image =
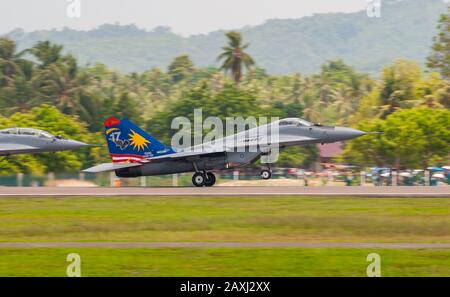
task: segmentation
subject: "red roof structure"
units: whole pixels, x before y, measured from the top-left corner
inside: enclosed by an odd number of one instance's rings
[[[326,144],[322,145],[318,145],[319,152],[319,156],[322,158],[332,158],[336,157],[340,154],[342,153],[343,149],[342,150],[343,143],[341,142],[335,142],[333,143]]]

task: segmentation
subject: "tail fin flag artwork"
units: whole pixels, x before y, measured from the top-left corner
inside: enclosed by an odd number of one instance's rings
[[[163,144],[127,119],[119,120],[113,117],[111,117],[104,122],[105,130],[105,135],[111,158],[114,163],[145,163],[150,158],[170,154],[175,152],[172,148]]]
[[[214,185],[216,179],[213,170],[225,170],[250,164],[255,162],[263,156],[278,148],[315,143],[328,143],[355,138],[366,134],[365,132],[345,127],[326,126],[318,124],[314,124],[298,118],[287,118],[257,127],[228,136],[216,143],[207,142],[200,145],[200,149],[196,146],[183,150],[177,151],[171,147],[163,144],[149,134],[127,119],[119,120],[113,117],[105,121],[105,135],[113,163],[101,164],[85,170],[85,172],[95,172],[114,171],[118,177],[127,178],[145,176],[170,174],[188,172],[194,172],[192,179],[193,184],[197,187]],[[266,164],[269,169],[261,169],[261,179],[271,179],[270,164]],[[250,149],[250,142],[260,138],[256,150]],[[231,139],[235,140],[231,146],[222,146]],[[261,135],[262,130],[270,131],[269,135]],[[256,138],[249,135],[259,135]]]

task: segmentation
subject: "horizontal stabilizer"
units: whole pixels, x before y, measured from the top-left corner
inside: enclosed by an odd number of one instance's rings
[[[83,170],[83,172],[92,173],[96,173],[109,171],[113,171],[118,169],[134,167],[140,166],[143,164],[135,163],[103,163],[93,167]]]

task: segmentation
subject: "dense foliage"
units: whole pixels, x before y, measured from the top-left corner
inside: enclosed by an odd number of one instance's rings
[[[251,45],[248,52],[260,66],[273,74],[285,74],[299,72],[306,74],[315,73],[326,60],[340,58],[359,71],[375,75],[398,56],[421,63],[425,62],[439,15],[445,11],[447,5],[441,0],[382,0],[381,18],[369,18],[365,10],[354,13],[317,14],[299,19],[277,19],[269,20],[262,25],[244,27],[239,30]],[[9,33],[9,37],[18,42],[21,49],[29,48],[41,40],[49,40],[55,43],[64,45],[66,52],[75,54],[81,65],[101,63],[123,72],[142,72],[155,67],[163,68],[171,62],[174,57],[187,54],[198,67],[218,66],[217,57],[226,40],[223,30],[185,37],[173,33],[169,28],[161,27],[148,31],[129,25],[107,24],[93,30],[81,31],[69,29],[28,32],[18,29]],[[361,0],[361,5],[368,1]]]
[[[172,119],[181,116],[192,118],[194,108],[202,108],[203,119],[215,115],[223,119],[230,116],[279,117],[301,117],[316,123],[353,126],[368,131],[384,132],[360,138],[346,145],[343,161],[363,165],[410,167],[422,167],[432,164],[442,164],[448,161],[450,149],[449,129],[450,125],[450,84],[446,75],[448,54],[432,55],[435,60],[431,71],[425,72],[417,63],[406,60],[397,60],[383,69],[378,80],[358,71],[341,60],[332,60],[325,63],[317,74],[307,75],[296,73],[288,75],[270,75],[262,68],[252,67],[245,73],[233,66],[235,49],[247,49],[242,39],[237,43],[229,33],[230,47],[225,47],[223,57],[232,61],[224,67],[231,75],[217,68],[199,68],[185,55],[175,57],[166,70],[155,68],[139,73],[123,74],[102,64],[81,67],[72,55],[64,53],[62,46],[43,40],[22,51],[18,51],[15,42],[7,38],[0,38],[0,128],[10,126],[29,126],[94,144],[105,144],[101,133],[103,120],[110,116],[128,117],[168,144],[175,131],[170,129]],[[19,156],[0,162],[3,172],[20,171],[68,171],[77,170],[107,158],[106,149],[96,147],[74,152],[58,153],[54,155]],[[281,156],[280,166],[310,166],[318,156],[315,145],[302,148],[291,148]],[[447,34],[449,18],[443,15],[439,26],[440,36]],[[242,67],[246,61],[240,61]]]
[[[344,153],[343,158],[348,162],[365,166],[370,165],[381,167],[412,168],[426,168],[431,165],[440,164],[445,164],[449,161],[450,145],[450,111],[446,109],[415,108],[400,110],[388,116],[385,120],[381,119],[377,119],[360,123],[357,127],[362,130],[375,133],[352,141],[347,146]]]
[[[432,53],[428,59],[428,67],[438,70],[445,79],[450,79],[450,14],[443,14],[440,19],[438,27],[439,33],[434,39],[434,43],[432,49]],[[450,12],[450,7],[448,9]]]

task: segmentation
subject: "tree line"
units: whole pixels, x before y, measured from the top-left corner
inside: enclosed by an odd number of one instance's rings
[[[354,126],[367,131],[387,132],[382,134],[375,134],[352,141],[346,147],[340,161],[363,165],[424,167],[423,157],[431,164],[448,162],[450,139],[449,133],[450,83],[450,20],[448,12],[442,16],[438,25],[439,33],[434,40],[425,70],[413,61],[398,60],[382,70],[379,79],[358,72],[341,60],[327,61],[316,75],[296,73],[289,75],[270,75],[247,53],[248,46],[239,32],[226,33],[227,43],[217,57],[221,67],[197,68],[187,55],[176,57],[166,69],[153,68],[142,73],[120,73],[102,64],[80,66],[74,56],[63,52],[63,46],[46,41],[40,41],[30,48],[18,52],[15,42],[7,38],[0,38],[0,128],[11,126],[31,126],[96,144],[105,144],[101,134],[103,120],[109,116],[126,117],[146,128],[148,132],[168,143],[174,131],[170,130],[171,120],[178,116],[193,117],[193,108],[202,108],[204,117],[211,116],[227,117],[231,116],[300,117],[316,123]],[[104,148],[91,148],[78,152],[57,153],[55,159],[44,156],[20,156],[1,161],[0,168],[3,172],[43,172],[57,170],[73,171],[108,158]],[[281,155],[279,166],[310,166],[318,156],[315,145],[298,148],[291,148]]]

